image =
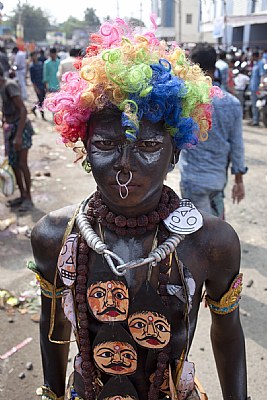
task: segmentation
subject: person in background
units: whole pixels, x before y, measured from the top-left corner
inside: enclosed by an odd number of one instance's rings
[[[40,61],[38,61],[38,57],[37,53],[34,51],[30,54],[32,62],[30,66],[30,77],[36,94],[38,99],[38,103],[33,106],[32,111],[36,117],[36,109],[38,108],[40,111],[43,120],[45,119],[44,114],[43,107],[43,103],[45,96],[45,87],[43,81],[43,63]]]
[[[4,47],[0,47],[0,62],[3,68],[4,72],[4,77],[7,78],[8,78],[9,75],[10,65],[7,54],[6,53],[6,49]]]
[[[225,215],[224,210],[224,191],[227,181],[227,173],[229,162],[231,162],[231,171],[235,178],[232,190],[232,198],[234,203],[238,203],[244,198],[245,194],[243,182],[243,175],[247,170],[244,163],[244,148],[242,130],[242,112],[241,105],[237,98],[233,96],[228,92],[224,92],[223,98],[213,98],[212,105],[213,109],[212,118],[212,128],[209,132],[208,140],[200,143],[194,149],[183,149],[180,154],[179,167],[181,174],[181,180],[180,184],[182,197],[188,198],[200,209],[223,219]],[[213,79],[215,68],[216,56],[216,52],[214,48],[206,44],[201,44],[192,49],[191,58],[194,63],[198,63],[203,70]]]
[[[228,64],[226,61],[226,53],[225,51],[221,51],[220,50],[218,59],[216,62],[215,66],[218,70],[219,69],[221,77],[221,89],[225,91],[229,90],[228,89],[228,84],[229,68]]]
[[[1,65],[0,68],[0,94],[2,101],[3,127],[7,154],[9,163],[13,169],[18,187],[20,192],[20,197],[10,201],[6,204],[11,207],[18,206],[20,212],[29,211],[33,206],[31,195],[31,177],[28,165],[28,152],[32,145],[32,136],[34,132],[31,124],[27,117],[27,111],[21,97],[20,89],[17,83],[14,79],[6,79],[4,76],[4,71]]]
[[[57,73],[60,61],[57,55],[57,51],[54,47],[50,49],[50,58],[45,61],[43,67],[43,81],[47,92],[55,92],[59,90],[59,81],[57,77]]]
[[[14,47],[12,51],[12,52],[15,56],[14,60],[14,64],[17,68],[16,72],[16,76],[20,86],[22,100],[27,100],[26,78],[27,66],[26,56],[26,52],[22,50],[17,47]]]
[[[235,86],[233,70],[235,65],[235,60],[233,57],[229,62],[228,80],[227,84],[229,93],[233,94],[234,96],[235,92]]]
[[[258,97],[257,96],[257,92],[259,89],[260,84],[263,79],[264,73],[265,73],[264,68],[264,64],[262,60],[260,57],[259,51],[254,51],[252,54],[252,65],[253,63],[250,79],[251,102],[252,104],[252,121],[250,121],[248,125],[253,126],[258,126],[260,125],[259,121],[260,117],[259,109],[256,105]]]
[[[71,71],[75,71],[76,69],[74,65],[74,63],[76,59],[79,55],[80,53],[80,49],[72,48],[70,51],[70,56],[61,61],[60,62],[58,70],[57,75],[58,80],[61,81],[61,79],[64,73]]]
[[[239,100],[241,104],[243,112],[243,116],[244,114],[245,92],[249,84],[250,80],[249,76],[248,76],[245,68],[240,68],[240,70],[238,74],[234,77],[235,91],[235,95]]]
[[[42,48],[39,52],[39,54],[38,61],[42,62],[42,65],[47,59],[45,55],[45,53],[43,49]]]
[[[58,53],[58,58],[59,56],[60,61],[62,61],[69,57],[69,53],[65,47],[63,47]]]

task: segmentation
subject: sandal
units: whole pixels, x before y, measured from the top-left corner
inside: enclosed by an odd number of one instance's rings
[[[9,207],[15,207],[21,205],[25,199],[21,197],[19,197],[12,200],[8,200],[6,203],[6,206]]]
[[[25,199],[22,203],[18,210],[20,212],[26,212],[32,209],[34,206],[32,201],[28,199]]]

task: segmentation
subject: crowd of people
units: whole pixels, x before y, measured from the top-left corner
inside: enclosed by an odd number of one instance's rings
[[[218,80],[221,82],[221,87],[237,97],[241,103],[244,116],[247,110],[245,108],[245,95],[247,91],[251,106],[251,115],[252,119],[248,124],[252,126],[260,126],[260,117],[258,108],[256,105],[258,97],[258,92],[262,86],[266,91],[267,85],[267,59],[267,49],[261,51],[257,49],[253,50],[248,48],[243,52],[236,52],[232,51],[227,53],[221,50],[218,54],[218,59],[216,63],[217,73]]]
[[[29,84],[29,79],[32,84],[38,100],[31,110],[36,116],[36,110],[39,109],[44,120],[43,102],[46,94],[52,92],[59,90],[61,78],[64,72],[74,70],[73,63],[75,59],[80,53],[80,49],[72,48],[68,51],[64,48],[52,47],[45,50],[42,49],[30,51],[25,51],[23,47],[14,47],[11,52],[7,53],[6,48],[2,47],[0,49],[0,63],[4,70],[4,77],[15,79],[18,83],[20,88],[22,101],[28,100],[27,83]]]

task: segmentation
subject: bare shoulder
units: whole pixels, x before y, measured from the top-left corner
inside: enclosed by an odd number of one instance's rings
[[[211,298],[218,299],[228,290],[233,280],[239,272],[240,266],[240,242],[237,234],[231,225],[226,222],[214,217],[204,214],[204,225],[197,236],[197,242],[201,243],[202,247],[205,247],[205,256],[207,263],[206,263],[208,271],[207,272],[206,286],[207,292]]]
[[[50,281],[53,280],[54,273],[59,252],[61,248],[63,238],[68,222],[75,212],[77,206],[73,205],[71,206],[65,207],[52,212],[46,215],[37,222],[32,231],[31,236],[31,242],[33,253],[38,270],[42,273],[44,277]]]
[[[205,239],[209,244],[208,249],[208,257],[212,260],[218,260],[222,257],[229,256],[234,253],[240,251],[240,244],[238,236],[236,232],[232,226],[227,222],[215,217],[211,216],[207,214],[204,214],[204,224],[203,235]]]

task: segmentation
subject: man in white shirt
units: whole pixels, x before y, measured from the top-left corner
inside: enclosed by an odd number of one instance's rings
[[[27,100],[26,78],[26,70],[27,64],[26,59],[26,55],[25,51],[21,50],[17,47],[13,47],[12,53],[16,55],[15,56],[14,63],[17,68],[16,72],[16,76],[19,83],[21,92],[21,96],[23,100]]]
[[[70,51],[70,56],[60,62],[58,70],[57,75],[58,80],[61,82],[62,77],[64,73],[71,71],[75,71],[74,63],[75,59],[79,56],[80,52],[80,49],[72,48]]]
[[[249,84],[250,80],[250,79],[248,75],[246,75],[245,70],[241,69],[239,73],[234,78],[235,90],[235,94],[236,96],[239,100],[241,104],[243,111],[244,111],[245,91]]]

